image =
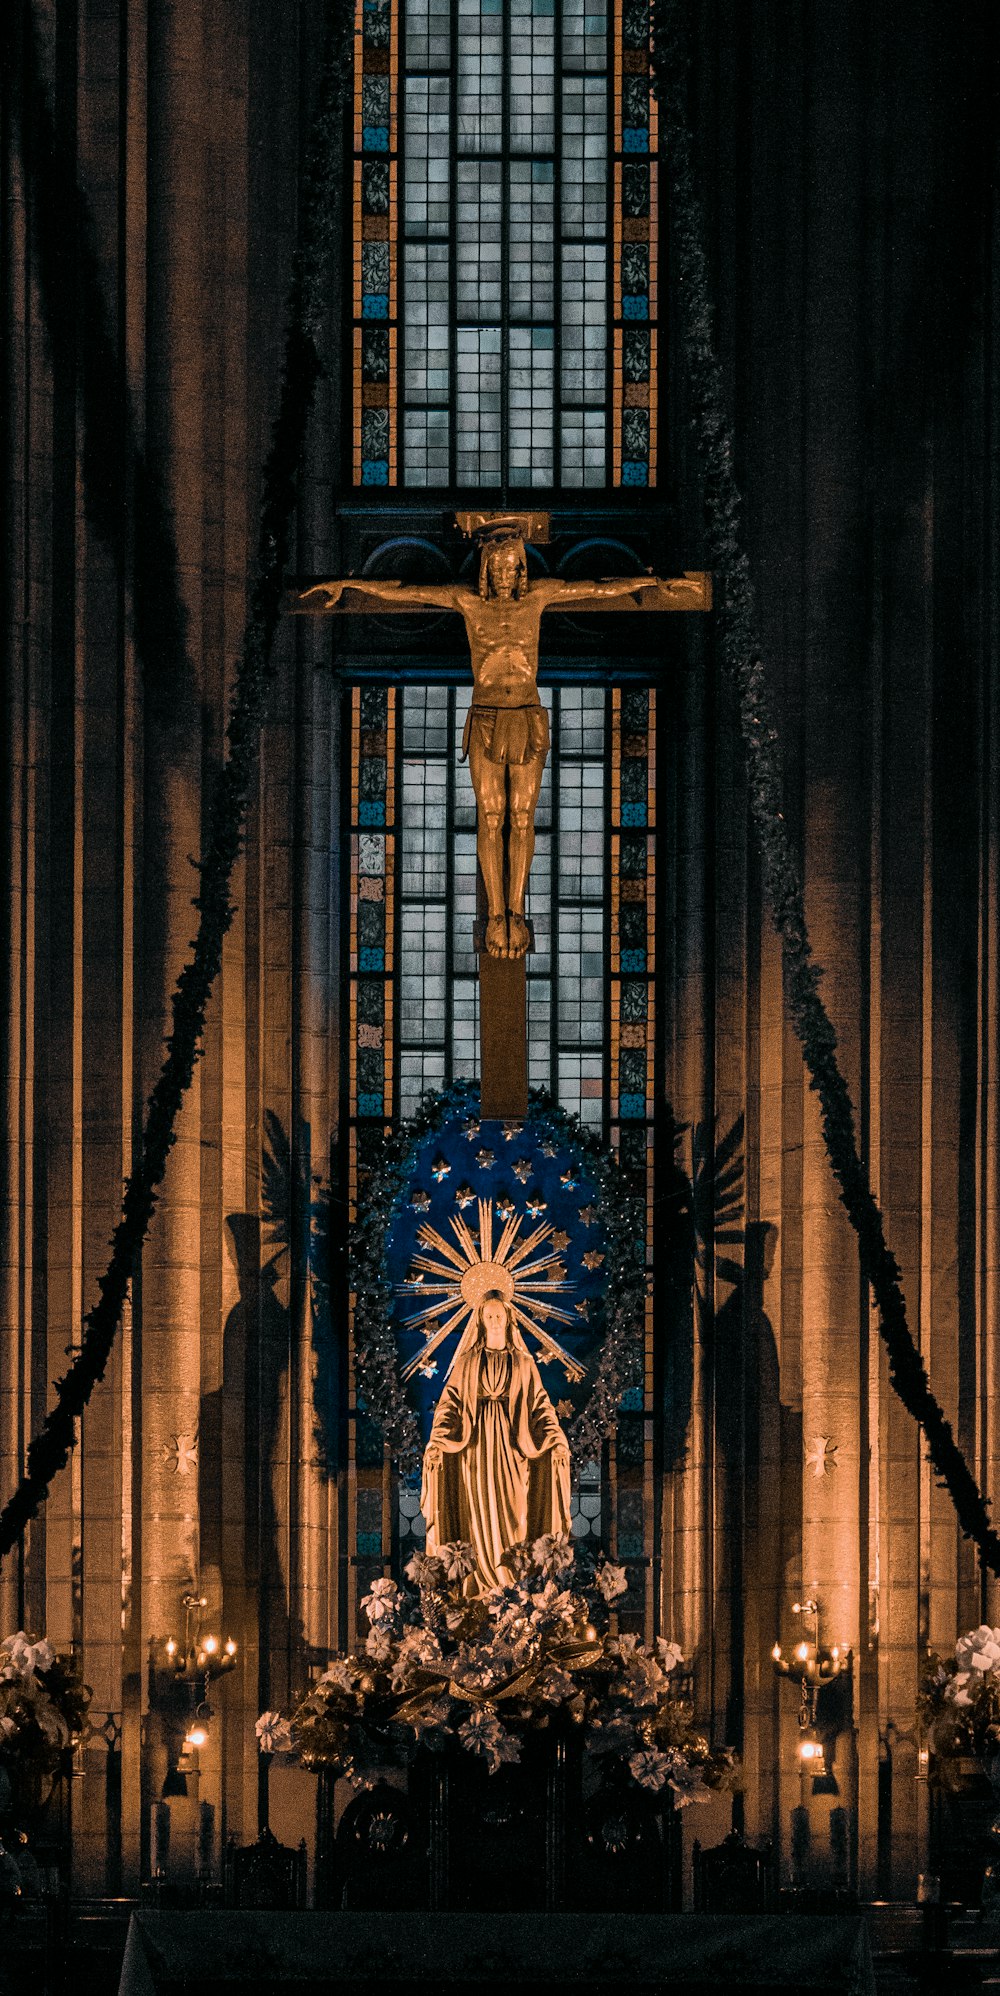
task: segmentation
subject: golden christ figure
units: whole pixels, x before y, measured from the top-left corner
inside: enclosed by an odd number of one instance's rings
[[[295,596],[294,610],[308,615],[335,609],[348,589],[378,598],[399,609],[414,607],[456,611],[464,620],[471,656],[473,695],[463,737],[477,803],[477,853],[487,899],[486,949],[493,957],[522,958],[531,942],[525,918],[525,895],[534,849],[534,819],[549,742],[548,716],[539,699],[537,680],[541,615],[545,610],[586,603],[595,606],[645,590],[680,587],[649,576],[570,582],[549,578],[529,581],[523,538],[509,529],[486,534],[482,547],[478,590],[459,583],[417,585],[395,579],[348,579],[323,581]]]

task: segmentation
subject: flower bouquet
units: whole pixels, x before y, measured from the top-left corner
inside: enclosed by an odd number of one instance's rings
[[[944,1873],[947,1893],[992,1914],[1000,1907],[1000,1629],[984,1624],[960,1637],[951,1656],[930,1655],[920,1686],[918,1714],[925,1743],[931,1756],[936,1811],[932,1811],[932,1851],[936,1868]],[[991,1790],[993,1814],[989,1823],[984,1821],[984,1805],[989,1812]],[[978,1763],[978,1769],[970,1769],[970,1759]]]
[[[328,1768],[365,1787],[365,1769],[387,1759],[406,1766],[420,1747],[441,1750],[452,1744],[485,1760],[489,1772],[519,1760],[528,1737],[558,1724],[579,1728],[589,1753],[617,1766],[647,1791],[670,1790],[678,1806],[707,1801],[711,1789],[731,1785],[735,1762],[731,1752],[713,1750],[698,1732],[678,1685],[681,1653],[677,1645],[659,1638],[652,1647],[609,1630],[609,1605],[627,1589],[625,1569],[609,1562],[582,1572],[569,1538],[551,1535],[514,1550],[508,1558],[511,1584],[470,1598],[462,1588],[475,1563],[471,1546],[456,1544],[412,1556],[405,1570],[410,1586],[378,1578],[362,1603],[370,1629],[362,1651],[337,1656],[288,1717],[268,1711],[256,1723],[261,1751],[294,1756],[307,1769]]]
[[[918,1708],[927,1746],[935,1756],[944,1759],[973,1756],[987,1768],[1000,1756],[1000,1629],[984,1625],[958,1638],[953,1655],[945,1659],[933,1654],[929,1659],[921,1683]]]
[[[34,1642],[22,1631],[0,1642],[0,1778],[0,1816],[9,1808],[15,1793],[22,1809],[42,1806],[62,1769],[64,1752],[79,1738],[85,1725],[90,1696],[73,1658],[58,1653],[45,1638]]]

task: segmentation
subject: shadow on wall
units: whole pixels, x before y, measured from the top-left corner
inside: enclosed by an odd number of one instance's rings
[[[739,1487],[749,1474],[770,1471],[783,1479],[781,1514],[786,1523],[801,1508],[802,1412],[781,1401],[779,1359],[773,1328],[765,1309],[765,1286],[773,1268],[779,1230],[769,1222],[750,1222],[744,1231],[742,1260],[716,1256],[715,1279],[732,1285],[729,1296],[714,1316],[709,1295],[699,1295],[700,1331],[712,1358],[716,1437],[722,1456],[724,1488],[722,1530],[728,1534],[740,1529],[741,1503]]]
[[[692,1410],[696,1344],[710,1360],[716,1435],[725,1459],[729,1485],[738,1467],[763,1450],[792,1474],[789,1497],[799,1491],[802,1450],[801,1412],[781,1403],[778,1354],[773,1329],[764,1308],[765,1286],[773,1267],[779,1231],[771,1222],[741,1223],[744,1203],[744,1122],[741,1115],[716,1143],[714,1124],[700,1123],[690,1133],[691,1170],[687,1171],[681,1157],[689,1126],[678,1125],[668,1107],[664,1136],[671,1160],[657,1200],[658,1287],[663,1300],[663,1361],[664,1469],[671,1472],[685,1466]],[[717,1311],[714,1296],[723,1283],[731,1292]]]
[[[333,1193],[321,1173],[309,1171],[312,1155],[310,1126],[299,1119],[294,1145],[273,1112],[266,1112],[262,1175],[263,1228],[269,1245],[278,1252],[288,1252],[292,1309],[308,1308],[314,1364],[313,1377],[314,1442],[320,1463],[330,1477],[336,1474],[339,1459],[340,1355],[332,1318],[331,1279]]]
[[[741,1117],[717,1140],[714,1123],[701,1123],[690,1131],[690,1171],[684,1161],[686,1130],[670,1116],[667,1131],[671,1160],[657,1206],[658,1288],[662,1300],[662,1393],[665,1472],[681,1470],[688,1461],[696,1372],[714,1445],[715,1542],[717,1546],[715,1626],[733,1646],[734,1667],[742,1641],[743,1599],[747,1585],[780,1598],[782,1541],[794,1536],[802,1505],[802,1418],[800,1410],[781,1402],[778,1346],[765,1306],[766,1285],[773,1268],[779,1230],[767,1221],[744,1222],[744,1123]],[[742,1727],[742,1690],[733,1679],[727,1737],[734,1738]],[[747,1521],[751,1514],[758,1520],[748,1540]]]
[[[291,1313],[277,1294],[282,1249],[265,1244],[259,1216],[237,1212],[226,1217],[226,1246],[235,1267],[238,1295],[224,1325],[221,1389],[202,1398],[199,1455],[202,1565],[218,1565],[225,1590],[257,1589],[262,1633],[266,1626],[271,1654],[287,1650],[292,1634],[288,1615],[287,1522],[280,1519],[273,1491],[279,1451],[283,1449],[283,1405],[289,1368]],[[235,1514],[237,1506],[223,1497],[226,1480],[234,1475],[243,1478],[243,1544],[224,1527],[224,1517]]]
[[[310,1127],[300,1121],[294,1145],[277,1117],[269,1112],[265,1119],[261,1214],[235,1213],[226,1217],[226,1246],[235,1267],[238,1295],[224,1325],[222,1389],[202,1398],[199,1455],[202,1557],[205,1565],[218,1564],[226,1585],[257,1587],[272,1654],[290,1652],[302,1633],[291,1628],[288,1615],[294,1520],[275,1498],[281,1481],[294,1488],[288,1473],[289,1421],[295,1447],[293,1411],[288,1407],[289,1383],[302,1315],[307,1312],[313,1353],[313,1446],[328,1476],[337,1474],[340,1364],[330,1312],[330,1192],[319,1175],[309,1176]],[[224,1516],[235,1508],[222,1502],[225,1478],[243,1476],[245,1529],[241,1546],[222,1529]]]
[[[744,1278],[741,1265],[724,1257],[722,1249],[746,1247],[742,1222],[744,1170],[742,1146],[745,1125],[741,1116],[716,1143],[714,1124],[679,1125],[668,1107],[665,1136],[671,1157],[666,1184],[657,1196],[658,1285],[664,1298],[664,1469],[680,1470],[686,1461],[693,1401],[696,1333],[703,1347],[710,1334],[715,1282]],[[681,1156],[690,1130],[691,1170],[687,1170]]]

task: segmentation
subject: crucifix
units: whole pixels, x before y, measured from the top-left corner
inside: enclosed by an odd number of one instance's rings
[[[541,617],[546,610],[573,608],[576,612],[708,610],[711,606],[711,577],[699,571],[666,581],[650,574],[591,581],[528,578],[525,540],[541,544],[548,540],[549,517],[544,514],[457,513],[457,525],[480,542],[478,588],[459,582],[423,586],[388,577],[324,580],[290,594],[286,606],[293,615],[328,615],[352,597],[344,607],[351,614],[372,608],[402,612],[418,608],[453,611],[463,617],[470,653],[474,691],[462,738],[477,803],[477,851],[484,915],[475,935],[480,966],[481,1115],[516,1119],[527,1112],[526,957],[533,943],[525,899],[534,847],[534,817],[549,745],[548,715],[540,700],[537,682]]]

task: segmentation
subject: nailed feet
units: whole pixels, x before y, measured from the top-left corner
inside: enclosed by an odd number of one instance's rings
[[[487,952],[493,956],[506,958],[509,954],[507,924],[506,916],[492,916],[487,922],[485,939]]]
[[[530,942],[530,935],[526,924],[522,916],[516,913],[508,913],[508,955],[512,958],[522,958],[527,954]]]
[[[508,912],[508,915],[491,917],[487,922],[485,940],[486,950],[490,955],[507,959],[520,959],[526,955],[530,946],[530,933],[524,919],[520,914]]]

